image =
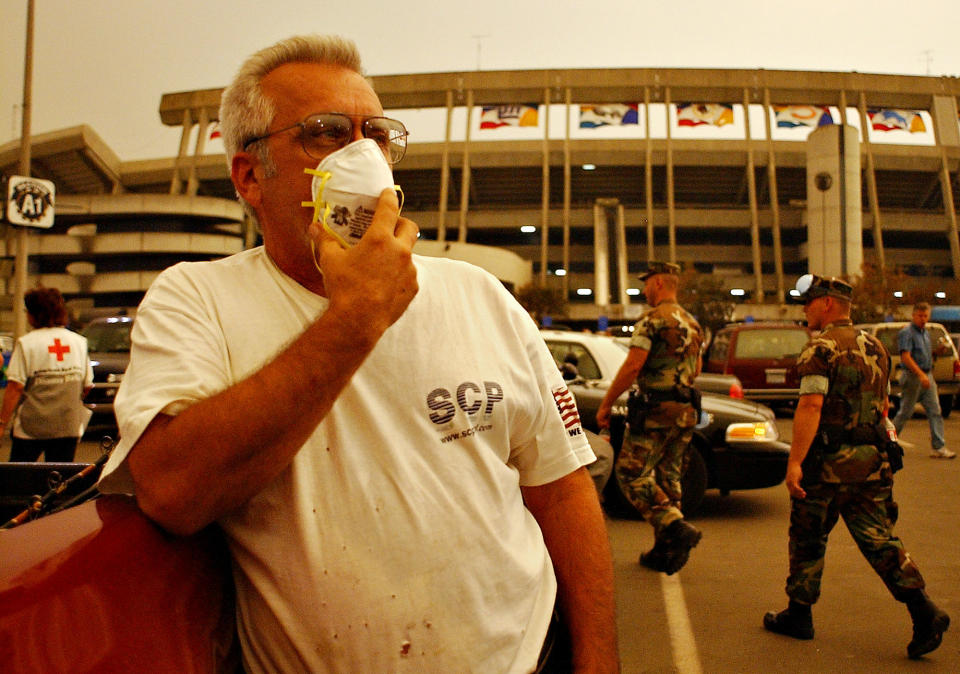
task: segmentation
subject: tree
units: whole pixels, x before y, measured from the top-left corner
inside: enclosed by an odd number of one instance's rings
[[[557,288],[544,288],[531,283],[516,289],[515,296],[518,301],[534,319],[540,325],[544,316],[564,316],[566,312],[566,302],[561,289]]]
[[[947,279],[932,281],[919,279],[908,275],[900,268],[890,268],[883,270],[873,263],[863,262],[861,275],[850,280],[853,286],[853,305],[850,318],[856,323],[880,322],[897,317],[904,318],[908,317],[914,304],[920,302],[936,303],[935,293],[942,290],[950,298],[960,297],[960,283],[955,279]],[[902,293],[901,297],[894,297],[894,290]]]
[[[681,273],[678,300],[681,305],[696,318],[705,331],[711,334],[731,320],[735,309],[735,304],[732,300],[728,290],[724,288],[723,281],[710,275],[696,273],[692,266]]]
[[[864,262],[861,266],[861,274],[849,280],[853,287],[851,317],[854,323],[867,323],[882,322],[895,315],[904,300],[893,296],[894,288],[905,289],[913,282],[900,269],[894,268],[885,270],[872,263]]]

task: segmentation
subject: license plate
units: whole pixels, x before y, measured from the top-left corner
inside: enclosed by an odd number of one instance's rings
[[[766,381],[769,384],[784,384],[786,381],[786,369],[765,369]]]

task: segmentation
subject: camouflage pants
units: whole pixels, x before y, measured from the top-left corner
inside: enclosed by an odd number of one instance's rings
[[[904,602],[909,591],[924,588],[925,584],[918,568],[904,548],[903,543],[891,533],[898,516],[898,507],[892,496],[892,481],[874,481],[856,484],[838,484],[824,483],[806,487],[806,499],[792,499],[789,539],[790,574],[787,580],[786,591],[790,599],[807,604],[814,604],[819,597],[828,536],[841,515],[863,555],[882,579],[895,598]]]
[[[630,502],[654,528],[655,534],[658,538],[663,530],[674,521],[682,518],[681,505],[681,480],[684,456],[693,434],[693,427],[672,426],[664,428],[648,428],[641,434],[630,434],[616,461],[615,475],[623,493]]]

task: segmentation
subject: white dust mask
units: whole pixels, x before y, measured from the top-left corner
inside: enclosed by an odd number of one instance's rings
[[[335,236],[344,248],[358,243],[372,221],[381,192],[386,188],[399,190],[402,207],[402,191],[395,185],[391,168],[380,148],[374,140],[365,138],[349,144],[325,157],[315,169],[305,169],[305,173],[313,175],[312,188],[313,202],[302,202],[302,206],[314,208],[313,220],[321,223],[326,230]]]

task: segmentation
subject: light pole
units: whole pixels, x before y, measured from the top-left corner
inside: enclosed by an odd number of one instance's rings
[[[22,114],[21,147],[19,167],[20,175],[28,177],[31,175],[31,125],[34,7],[34,0],[28,0],[27,9],[23,101]],[[28,250],[28,226],[17,226],[17,244],[15,264],[13,310],[14,318],[13,334],[14,340],[26,332],[26,315],[23,301],[27,282]]]

